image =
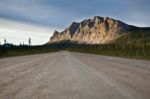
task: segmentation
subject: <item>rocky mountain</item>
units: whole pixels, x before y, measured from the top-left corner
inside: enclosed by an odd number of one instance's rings
[[[48,43],[48,44],[61,41],[67,40],[74,41],[79,43],[94,44],[104,44],[112,42],[121,36],[128,33],[130,28],[130,26],[122,22],[111,18],[106,17],[102,17],[96,16],[94,18],[90,19],[83,20],[83,21],[78,23],[74,22],[68,27],[63,31],[61,32],[55,31],[53,35]]]

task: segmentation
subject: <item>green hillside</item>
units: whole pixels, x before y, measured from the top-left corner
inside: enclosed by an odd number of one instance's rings
[[[115,41],[116,44],[121,44],[123,46],[127,45],[130,46],[139,47],[137,48],[144,47],[149,47],[150,45],[150,28],[149,27],[147,28],[143,28],[131,26],[129,33],[124,35],[120,37],[116,40]]]

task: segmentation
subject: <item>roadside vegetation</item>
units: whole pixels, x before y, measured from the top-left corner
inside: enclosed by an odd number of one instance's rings
[[[14,56],[27,55],[34,54],[47,53],[59,51],[65,50],[75,52],[89,53],[103,55],[113,56],[126,57],[132,58],[145,59],[150,59],[150,46],[144,45],[139,46],[127,44],[128,45],[117,44],[113,44],[97,45],[93,45],[79,44],[68,41],[61,41],[63,42],[56,43],[50,44],[52,45],[35,46],[14,46],[10,48],[6,48],[0,47],[0,57]]]
[[[34,54],[47,53],[59,51],[56,49],[52,49],[45,46],[13,46],[9,48],[6,48],[2,46],[0,46],[0,58],[5,57],[16,56],[29,55]]]

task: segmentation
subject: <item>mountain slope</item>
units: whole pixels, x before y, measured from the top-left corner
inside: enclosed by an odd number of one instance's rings
[[[136,46],[140,46],[144,44],[148,46],[150,46],[150,28],[149,27],[145,27],[144,29],[144,27],[140,27],[130,26],[129,33],[126,34],[121,36],[114,41],[114,43],[124,44],[128,44]]]
[[[59,33],[58,31],[55,31],[53,35],[48,43],[48,44],[61,41],[67,40],[74,41],[79,43],[92,44],[104,44],[113,42],[115,40],[122,35],[125,34],[129,33],[130,26],[122,22],[111,18],[105,17],[106,18],[102,17],[96,16],[92,19],[88,19],[81,21],[83,22],[78,23],[74,22],[68,27],[63,31]]]

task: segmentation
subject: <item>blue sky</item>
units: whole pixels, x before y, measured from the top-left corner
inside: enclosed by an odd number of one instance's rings
[[[48,41],[54,30],[62,31],[64,28],[68,26],[71,22],[76,21],[80,21],[86,18],[91,18],[94,16],[106,16],[114,18],[120,20],[129,24],[143,27],[147,27],[150,26],[150,10],[149,12],[150,6],[150,0],[0,0],[0,42],[3,43],[3,39],[6,38],[8,42],[12,42],[16,44],[23,43],[27,43],[29,36],[32,40],[32,44],[42,44]]]

